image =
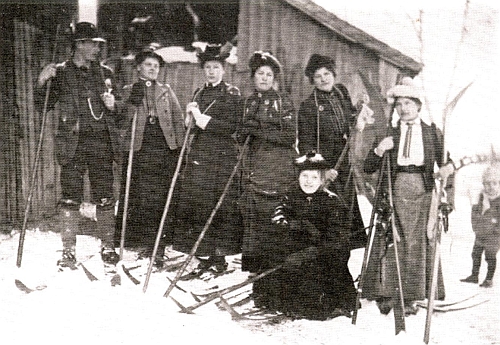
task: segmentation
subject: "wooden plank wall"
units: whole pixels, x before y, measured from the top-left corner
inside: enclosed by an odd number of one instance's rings
[[[238,34],[238,65],[227,65],[225,80],[239,87],[245,96],[252,92],[253,86],[249,76],[248,58],[254,50],[270,50],[278,57],[284,66],[282,85],[291,95],[296,107],[311,93],[312,87],[303,72],[311,54],[316,53],[333,56],[337,63],[337,81],[346,84],[355,102],[366,90],[358,72],[360,68],[372,84],[380,88],[382,94],[396,82],[399,73],[398,69],[358,45],[347,42],[300,11],[279,0],[256,0],[249,2],[241,1]],[[1,176],[9,182],[2,182],[2,191],[0,195],[0,209],[3,219],[22,220],[36,151],[40,133],[41,115],[35,111],[33,103],[33,90],[39,71],[50,59],[53,42],[29,24],[15,20],[14,35],[14,90],[12,94],[18,107],[19,129],[16,135],[16,126],[9,126],[8,132],[2,128],[2,134],[9,137],[8,145],[2,142],[2,165],[6,164],[8,171]],[[52,215],[60,195],[59,174],[54,152],[54,140],[58,113],[57,109],[48,113],[37,177],[32,202],[32,219]],[[189,102],[195,90],[203,81],[203,72],[198,63],[170,63],[161,71],[160,80],[171,85],[183,106]],[[119,57],[109,61],[123,84],[134,82],[137,77],[133,60]],[[62,61],[70,57],[69,44],[61,44],[57,61]],[[371,133],[364,142],[364,150],[370,146],[376,133]],[[385,114],[380,112],[375,115],[378,121],[385,121]],[[115,179],[115,195],[118,194],[119,179]],[[120,177],[119,167],[115,167],[116,173]]]

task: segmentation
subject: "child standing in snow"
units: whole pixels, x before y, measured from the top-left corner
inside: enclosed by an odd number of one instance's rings
[[[494,163],[486,168],[482,176],[483,189],[480,195],[478,203],[472,207],[471,217],[472,227],[475,234],[475,240],[471,256],[473,262],[471,275],[460,281],[470,283],[478,283],[478,279],[483,251],[488,266],[486,278],[479,286],[488,288],[493,286],[493,278],[496,267],[496,256],[500,248],[500,163]]]
[[[338,196],[324,188],[325,171],[330,167],[320,155],[312,153],[297,159],[296,164],[299,171],[299,181],[291,187],[276,208],[272,219],[277,237],[283,240],[274,250],[274,265],[283,264],[283,268],[254,283],[252,296],[256,306],[282,312],[292,317],[322,320],[343,315],[349,317],[355,303],[355,290],[353,280],[347,265],[350,254],[350,229],[347,209]]]

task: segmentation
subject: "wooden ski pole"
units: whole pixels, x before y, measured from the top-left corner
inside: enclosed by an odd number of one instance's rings
[[[131,136],[127,166],[126,182],[125,189],[124,201],[122,219],[122,224],[120,242],[120,248],[119,255],[121,261],[123,258],[124,247],[126,230],[129,201],[132,173],[132,169],[134,153],[134,145],[136,132],[138,111],[136,107],[132,121]]]
[[[438,212],[438,219],[435,223],[433,232],[434,236],[432,240],[432,247],[433,249],[431,270],[432,274],[430,288],[428,295],[428,300],[426,318],[424,333],[424,343],[428,345],[430,337],[430,332],[432,316],[434,309],[434,298],[437,288],[437,281],[439,269],[440,251],[441,229],[441,216],[438,205],[438,209],[433,212]],[[439,196],[441,196],[442,182],[438,181],[436,187],[439,192]],[[440,200],[437,201],[439,204]]]
[[[357,288],[356,303],[354,309],[352,319],[352,324],[355,325],[357,320],[358,309],[358,305],[362,296],[364,282],[364,278],[367,270],[373,247],[374,238],[376,233],[375,220],[377,214],[378,206],[380,199],[381,188],[383,179],[386,160],[383,158],[382,162],[378,177],[373,206],[370,219],[369,228],[369,236],[367,244],[365,248],[363,261],[361,269],[360,276]]]
[[[26,232],[27,222],[29,215],[32,198],[34,190],[37,173],[43,141],[47,115],[47,111],[52,81],[51,77],[47,82],[44,104],[42,114],[42,119],[39,139],[31,176],[28,196],[26,202],[23,222],[20,234],[18,248],[16,265],[21,268],[24,244]],[[56,29],[55,40],[52,55],[51,63],[54,63],[57,55],[57,47],[59,38],[60,24],[58,24]]]
[[[234,167],[231,173],[223,191],[217,203],[211,213],[206,223],[192,249],[182,266],[179,269],[175,277],[166,291],[163,296],[168,297],[170,293],[173,289],[180,278],[185,269],[188,265],[195,254],[197,249],[209,228],[228,191],[232,183],[232,181],[238,170],[242,160],[251,137],[248,135],[237,159],[237,162]]]
[[[173,196],[173,194],[180,171],[182,164],[183,158],[188,145],[191,130],[193,126],[193,118],[191,117],[187,127],[183,142],[177,163],[175,172],[171,181],[170,187],[168,193],[166,202],[155,241],[153,250],[144,283],[143,290],[144,294],[146,292],[153,267],[155,258],[157,253],[161,238],[164,226]]]
[[[404,297],[402,283],[401,271],[399,258],[398,243],[400,241],[400,237],[396,225],[396,215],[394,207],[393,196],[392,181],[391,170],[390,153],[387,153],[386,156],[387,161],[386,166],[387,172],[388,186],[388,190],[389,202],[392,214],[391,217],[391,224],[393,236],[393,242],[397,276],[398,284],[396,294],[396,300],[399,305],[394,305],[393,312],[394,310],[395,326],[395,334],[398,335],[400,331],[405,331],[405,320]]]

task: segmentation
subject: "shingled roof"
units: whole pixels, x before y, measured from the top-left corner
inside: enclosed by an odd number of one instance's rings
[[[311,0],[281,0],[301,11],[324,26],[351,43],[358,44],[372,51],[382,59],[400,68],[412,70],[417,74],[421,71],[423,65],[398,50],[391,47],[385,43],[375,38],[362,30],[341,19],[331,12],[328,11]]]

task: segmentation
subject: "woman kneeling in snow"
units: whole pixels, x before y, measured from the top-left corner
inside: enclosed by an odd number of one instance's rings
[[[356,293],[352,277],[348,269],[349,251],[349,236],[350,232],[348,215],[349,211],[337,195],[324,188],[325,172],[328,166],[322,156],[313,152],[299,158],[294,162],[299,171],[299,183],[292,186],[276,208],[272,220],[275,225],[276,236],[282,238],[283,245],[275,251],[275,265],[283,264],[283,268],[254,283],[252,296],[257,307],[283,312],[291,317],[323,320],[341,315],[350,316],[355,304]]]

